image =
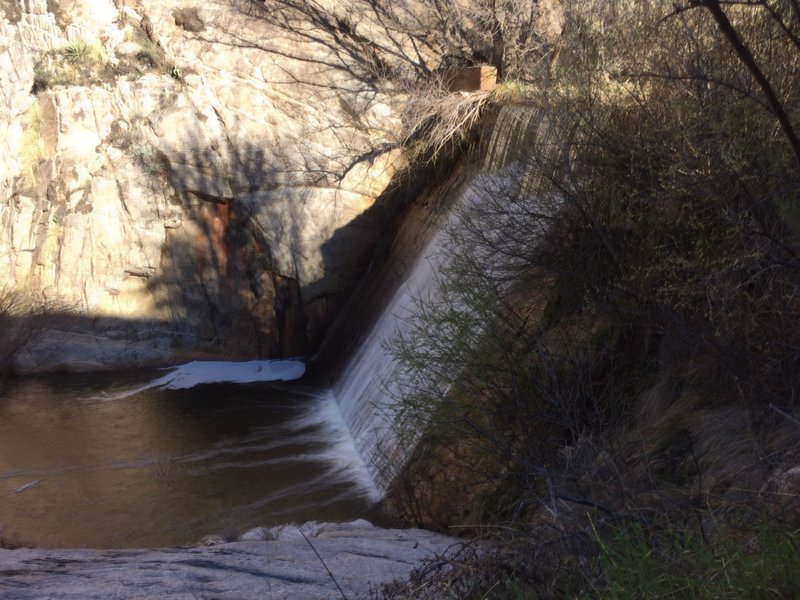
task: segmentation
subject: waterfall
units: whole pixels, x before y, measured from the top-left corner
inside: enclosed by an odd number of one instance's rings
[[[519,161],[529,142],[533,127],[538,127],[542,121],[543,111],[529,106],[510,105],[505,107],[499,112],[486,142],[482,149],[484,170],[490,172],[499,171],[513,162]]]
[[[542,162],[528,160],[531,155],[553,156],[546,148],[565,145],[558,138],[553,120],[542,110],[528,106],[515,105],[501,108],[481,150],[482,160],[478,174],[459,188],[448,212],[439,223],[436,231],[407,271],[370,330],[350,358],[334,386],[334,393],[345,421],[352,435],[357,449],[372,475],[378,488],[385,492],[394,476],[403,465],[410,449],[401,446],[393,426],[393,404],[399,393],[400,365],[385,348],[386,341],[409,332],[419,303],[436,297],[438,286],[437,274],[445,267],[447,236],[444,229],[458,224],[460,208],[481,202],[480,185],[485,193],[487,180],[499,181],[504,185],[512,184],[515,194],[526,196],[536,192],[547,179],[542,169]]]
[[[487,141],[482,147],[483,163],[483,172],[488,173],[504,173],[513,177],[520,193],[526,195],[539,193],[541,186],[546,185],[548,172],[552,173],[563,169],[567,156],[565,151],[568,147],[573,132],[559,124],[548,112],[541,108],[524,105],[508,105],[500,110]]]
[[[334,387],[334,392],[345,422],[348,426],[358,451],[371,473],[379,489],[385,491],[395,471],[393,467],[404,462],[404,450],[399,447],[393,428],[392,402],[399,392],[397,379],[399,364],[385,349],[384,342],[388,339],[406,332],[417,307],[417,300],[435,293],[437,272],[441,265],[441,248],[444,236],[439,230],[427,244],[411,268],[408,277],[398,287],[365,338],[347,364],[342,375]]]

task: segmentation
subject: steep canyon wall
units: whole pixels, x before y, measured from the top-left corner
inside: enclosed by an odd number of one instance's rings
[[[211,0],[197,7],[152,0],[27,0],[0,5],[0,291],[23,296],[29,307],[46,309],[53,315],[45,329],[16,358],[18,370],[91,369],[161,363],[202,355],[264,357],[300,355],[315,347],[362,268],[391,207],[380,199],[401,161],[397,152],[370,154],[370,161],[358,159],[385,142],[385,132],[397,126],[391,98],[323,67],[330,49],[281,41],[281,36],[240,3]]]

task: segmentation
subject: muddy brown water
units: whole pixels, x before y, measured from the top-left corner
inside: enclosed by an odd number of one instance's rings
[[[234,538],[250,528],[311,520],[342,521],[363,517],[376,519],[375,497],[330,394],[319,388],[282,384],[208,384],[182,390],[147,390],[119,400],[108,398],[159,377],[163,371],[93,375],[62,374],[19,379],[0,391],[0,540],[6,543],[43,547],[155,547],[198,543],[206,534]]]

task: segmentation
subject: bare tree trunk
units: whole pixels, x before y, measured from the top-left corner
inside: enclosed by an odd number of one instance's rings
[[[497,10],[496,1],[492,0],[491,5],[492,48],[490,63],[496,68],[498,80],[502,80],[503,74],[503,64],[505,49],[505,42],[501,25],[497,15]]]
[[[493,35],[493,42],[491,64],[496,68],[498,80],[502,80],[504,74],[503,71],[503,63],[505,48],[505,42],[502,35],[502,33],[498,28]]]

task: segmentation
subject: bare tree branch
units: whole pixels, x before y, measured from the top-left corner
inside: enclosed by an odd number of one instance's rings
[[[745,42],[740,36],[728,18],[721,5],[719,0],[690,0],[689,7],[703,7],[709,11],[723,34],[729,42],[741,60],[758,83],[762,90],[773,113],[777,119],[785,135],[789,142],[799,163],[800,161],[800,141],[783,106],[768,79],[757,63],[751,51]]]

